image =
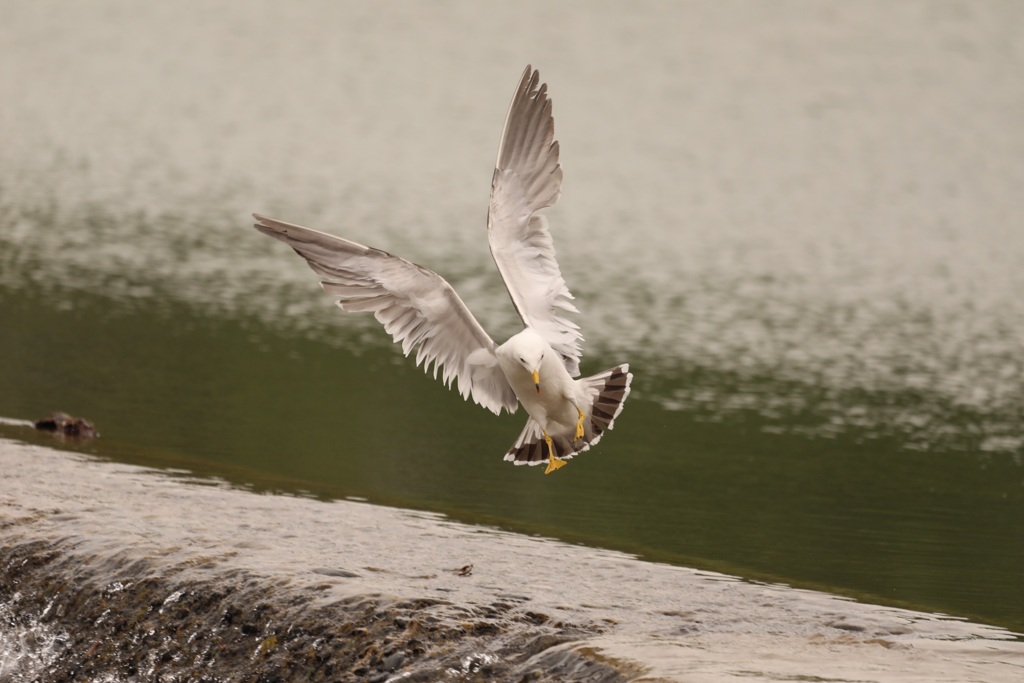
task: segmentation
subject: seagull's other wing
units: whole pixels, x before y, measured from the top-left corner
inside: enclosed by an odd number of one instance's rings
[[[323,290],[339,298],[338,305],[348,312],[371,311],[408,355],[416,348],[416,363],[428,370],[432,362],[436,378],[440,369],[443,381],[449,386],[456,380],[461,394],[499,415],[502,408],[514,413],[519,404],[497,361],[495,343],[478,322],[448,282],[434,272],[388,253],[318,231],[254,214],[256,229],[291,246],[322,279]]]
[[[559,163],[559,145],[554,139],[552,108],[545,84],[539,84],[539,72],[527,66],[508,111],[493,177],[488,216],[488,237],[491,252],[515,306],[524,323],[534,328],[561,356],[569,373],[578,377],[582,340],[578,326],[563,316],[564,312],[577,312],[556,260],[554,246],[544,217],[536,212],[555,203],[559,197],[562,172]]]

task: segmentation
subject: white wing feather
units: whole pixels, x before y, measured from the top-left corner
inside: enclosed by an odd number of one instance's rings
[[[547,95],[547,85],[539,83],[539,72],[527,66],[507,114],[493,177],[488,216],[488,237],[491,252],[519,315],[525,324],[534,328],[561,356],[570,375],[578,376],[582,340],[578,326],[563,316],[563,312],[577,312],[556,260],[554,247],[545,218],[534,212],[554,204],[559,198],[562,173],[559,163],[559,147],[555,140],[551,101]]]
[[[449,386],[457,380],[459,393],[497,414],[503,409],[515,412],[518,402],[497,361],[494,342],[471,313],[448,282],[434,272],[388,253],[325,233],[254,214],[256,229],[289,245],[324,279],[321,283],[325,291],[338,297],[338,304],[343,310],[353,312],[370,311],[408,355],[417,348],[416,363],[428,370],[432,364],[435,378],[441,372],[442,380]]]

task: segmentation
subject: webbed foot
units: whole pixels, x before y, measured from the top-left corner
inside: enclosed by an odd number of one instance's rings
[[[549,451],[549,462],[545,471],[545,474],[549,474],[554,471],[564,466],[566,462],[555,457],[554,452],[553,444],[552,440],[546,431],[542,430],[543,435]]]

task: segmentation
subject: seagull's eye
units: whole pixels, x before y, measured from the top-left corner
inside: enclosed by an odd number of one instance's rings
[[[522,363],[526,363],[525,358],[521,357],[520,356],[520,360]]]

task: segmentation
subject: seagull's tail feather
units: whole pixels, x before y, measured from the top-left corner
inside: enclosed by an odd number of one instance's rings
[[[541,426],[531,416],[516,441],[506,454],[504,460],[513,462],[517,465],[536,465],[548,462],[549,456],[543,435]],[[556,458],[566,460],[571,458],[576,454],[588,449],[590,444],[582,439],[574,443],[570,436],[558,435],[551,435]]]
[[[590,446],[597,444],[605,431],[613,428],[615,420],[622,411],[624,403],[630,392],[633,377],[628,364],[621,364],[592,376],[578,380],[582,390],[589,397],[589,408],[583,407],[586,420],[584,437]]]
[[[504,456],[504,460],[513,462],[517,465],[536,465],[547,461],[548,457],[541,427],[532,417],[528,417],[527,421],[522,432],[512,446]]]
[[[569,459],[597,444],[605,431],[613,428],[615,420],[622,411],[623,405],[630,392],[630,387],[633,376],[627,364],[622,364],[592,376],[578,380],[579,392],[585,398],[581,407],[584,413],[584,438],[574,441],[571,435],[551,435],[556,458]],[[504,460],[513,462],[517,465],[535,465],[547,462],[549,456],[540,424],[530,417],[516,441],[504,456]]]

